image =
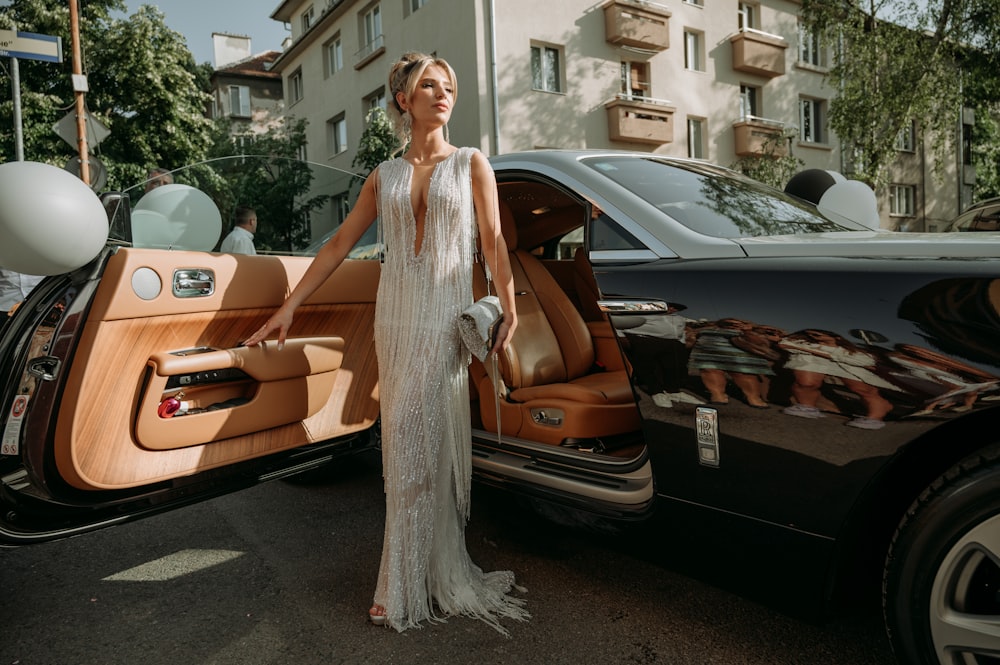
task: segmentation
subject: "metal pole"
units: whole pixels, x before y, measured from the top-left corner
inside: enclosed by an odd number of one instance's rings
[[[19,69],[18,59],[15,57],[11,57],[12,96],[13,100],[14,127],[15,137],[15,153],[17,161],[24,161],[23,137]]]
[[[81,178],[85,184],[90,185],[89,154],[87,142],[86,121],[86,113],[84,101],[84,92],[74,83],[76,102],[76,114]],[[81,55],[78,6],[77,0],[70,0],[71,33],[73,53],[73,73],[77,76],[82,75]]]
[[[494,145],[495,154],[501,154],[501,145],[498,90],[497,61],[497,51],[496,44],[497,38],[495,5],[493,0],[489,0],[490,46],[493,123]]]

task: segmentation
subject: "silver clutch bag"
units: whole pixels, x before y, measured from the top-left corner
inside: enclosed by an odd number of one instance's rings
[[[458,318],[458,325],[459,333],[463,343],[472,355],[481,361],[485,360],[496,341],[496,336],[502,316],[502,312],[499,297],[492,295],[487,295],[475,302],[461,313]]]

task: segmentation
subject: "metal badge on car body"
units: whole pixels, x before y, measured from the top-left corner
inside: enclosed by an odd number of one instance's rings
[[[715,408],[697,407],[696,412],[696,432],[700,464],[716,467],[720,466],[719,455],[718,412]]]

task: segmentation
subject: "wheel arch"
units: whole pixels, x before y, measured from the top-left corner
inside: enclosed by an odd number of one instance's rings
[[[898,449],[888,460],[883,468],[870,482],[851,509],[837,538],[837,550],[829,582],[829,598],[836,607],[872,600],[858,593],[880,590],[883,566],[895,531],[913,502],[945,472],[966,457],[1000,443],[1000,439],[994,434],[984,438],[982,432],[996,432],[1000,423],[1000,407],[994,407],[945,422]]]

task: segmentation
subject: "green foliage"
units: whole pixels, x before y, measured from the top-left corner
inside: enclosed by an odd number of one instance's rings
[[[788,137],[784,135],[777,135],[765,141],[760,154],[739,157],[730,167],[754,179],[777,188],[782,189],[791,177],[803,167],[804,161],[792,155],[787,148]]]
[[[215,140],[209,156],[215,160],[208,163],[194,184],[211,196],[218,206],[224,221],[224,234],[230,230],[237,205],[249,205],[257,211],[258,225],[254,240],[258,251],[293,252],[310,243],[310,216],[325,206],[330,198],[329,194],[315,194],[314,180],[317,170],[314,166],[300,160],[298,156],[306,143],[306,120],[290,120],[259,135],[249,132],[231,137],[229,119],[220,119],[214,130]],[[230,159],[223,158],[242,155],[246,158]]]
[[[89,81],[85,100],[88,112],[111,130],[109,138],[90,150],[108,167],[109,188],[121,188],[140,179],[151,164],[173,169],[202,159],[208,145],[211,122],[204,116],[209,97],[203,89],[204,73],[199,71],[182,35],[167,28],[162,12],[148,4],[126,19],[114,17],[126,11],[123,0],[91,0],[79,3],[82,67]],[[54,133],[51,126],[74,108],[72,46],[70,31],[69,3],[46,0],[14,0],[0,10],[0,24],[20,30],[62,37],[65,62],[58,64],[19,59],[25,159],[63,165],[79,153]],[[0,125],[0,160],[5,161],[15,158],[13,123]],[[12,100],[6,95],[0,103],[0,117],[13,118]],[[0,87],[11,90],[10,72],[5,69],[0,72]]]
[[[1000,196],[1000,49],[984,47],[974,44],[963,52],[962,66],[965,73],[964,93],[967,105],[973,109],[975,117],[971,150],[973,163],[976,169],[976,181],[974,189],[974,201]],[[986,44],[1000,44],[1000,0],[986,0],[977,4],[977,19],[980,23],[982,32],[981,39]]]
[[[835,45],[828,81],[837,94],[829,106],[829,125],[844,144],[854,150],[854,177],[879,185],[886,183],[888,166],[895,158],[895,137],[914,120],[938,165],[944,165],[955,147],[956,129],[963,104],[964,63],[971,54],[967,47],[976,45],[978,53],[996,52],[997,12],[998,0],[845,0],[835,3],[824,0],[802,0],[802,18],[805,26],[819,34],[827,45]],[[984,24],[984,17],[993,18]],[[990,76],[996,78],[995,68]]]
[[[366,116],[367,126],[361,137],[358,150],[351,166],[362,166],[366,175],[376,168],[381,162],[391,158],[400,147],[400,141],[394,130],[391,122],[383,109],[376,106]]]

